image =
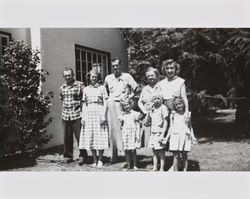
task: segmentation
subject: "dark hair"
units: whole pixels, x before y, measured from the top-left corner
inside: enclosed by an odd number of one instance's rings
[[[111,59],[111,63],[116,61],[117,59],[119,62],[119,64],[122,64],[121,59],[118,57],[114,57]]]
[[[74,75],[73,69],[70,67],[65,67],[63,71],[64,74],[64,71],[71,71],[71,74]]]

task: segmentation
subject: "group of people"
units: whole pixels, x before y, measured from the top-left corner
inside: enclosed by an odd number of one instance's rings
[[[162,62],[162,72],[165,76],[164,80],[159,81],[159,72],[156,68],[150,67],[146,70],[146,76],[148,84],[141,91],[138,102],[139,112],[132,110],[135,102],[134,96],[138,94],[140,90],[137,83],[130,74],[121,72],[121,60],[116,57],[111,62],[113,73],[106,76],[103,85],[99,83],[99,76],[98,71],[93,68],[89,73],[89,85],[85,87],[82,82],[74,80],[74,74],[72,68],[65,68],[63,74],[65,82],[60,88],[60,97],[62,100],[62,123],[64,135],[64,154],[65,162],[69,163],[73,161],[73,134],[75,135],[79,148],[79,165],[83,165],[88,157],[87,150],[91,150],[93,158],[92,166],[97,167],[103,167],[103,154],[105,149],[111,147],[111,163],[116,162],[118,157],[118,151],[124,150],[126,162],[126,169],[137,169],[137,157],[136,150],[142,147],[152,148],[153,152],[153,171],[164,171],[165,163],[165,150],[173,151],[173,163],[172,170],[179,171],[181,162],[184,171],[187,171],[188,162],[187,158],[187,154],[191,149],[191,143],[196,141],[191,125],[185,83],[184,79],[177,76],[180,70],[180,65],[171,59]],[[181,156],[184,161],[179,161]]]

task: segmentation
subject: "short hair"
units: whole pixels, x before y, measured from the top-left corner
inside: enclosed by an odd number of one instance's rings
[[[177,96],[173,98],[173,107],[176,111],[176,104],[180,102],[184,105],[184,111],[185,109],[185,104],[184,100],[181,96]]]
[[[117,63],[122,64],[122,62],[120,58],[118,57],[114,57],[111,59],[111,63],[116,61],[116,60],[120,61]]]
[[[168,65],[173,65],[175,68],[175,74],[178,75],[179,75],[180,71],[180,65],[172,59],[168,59],[162,62],[162,66],[161,70],[164,75],[166,75],[165,67]]]
[[[128,97],[129,96],[124,96],[120,101],[120,106],[122,111],[124,111],[124,106],[128,104],[129,104],[131,108],[133,105],[133,100]]]
[[[71,74],[74,75],[73,69],[70,67],[65,67],[63,71],[63,75],[65,71],[71,71]]]
[[[147,69],[145,73],[145,76],[148,72],[153,71],[157,77],[159,77],[160,73],[159,73],[158,69],[154,68],[155,67],[151,67],[147,68]]]
[[[92,71],[91,69],[86,75],[86,80],[88,85],[90,82],[90,78],[91,74],[93,74],[97,75],[97,82],[100,83],[102,82],[100,82],[101,80],[101,75],[102,74],[98,73],[97,69],[93,68],[92,67]]]
[[[157,89],[155,89],[152,93],[151,98],[152,96],[152,99],[156,97],[158,97],[162,99],[163,99],[163,94],[161,90]]]

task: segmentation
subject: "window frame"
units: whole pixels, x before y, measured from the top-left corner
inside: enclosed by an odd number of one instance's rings
[[[92,67],[95,64],[99,65],[98,60],[99,56],[101,56],[100,64],[103,65],[104,57],[106,57],[106,64],[105,68],[102,68],[101,79],[103,83],[105,76],[111,73],[111,69],[110,65],[111,61],[111,53],[96,49],[81,45],[77,44],[75,44],[75,66],[76,76],[76,80],[81,81],[85,83],[87,83],[87,78],[86,76],[90,70],[91,69],[87,67],[90,66]],[[83,61],[82,56],[82,52],[84,52],[85,50],[85,58]],[[85,70],[83,70],[83,63],[85,63]],[[94,63],[94,54],[96,55],[96,59]],[[89,61],[88,57],[89,55],[91,56],[90,61]],[[80,78],[79,79],[79,75],[76,73],[80,73]],[[78,54],[77,51],[77,50],[80,50]],[[85,76],[82,74],[86,73]],[[79,71],[80,68],[80,72]]]

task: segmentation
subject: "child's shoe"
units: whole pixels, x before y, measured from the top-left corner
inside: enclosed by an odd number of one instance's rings
[[[103,166],[103,162],[99,160],[96,166],[96,167],[101,168]]]

